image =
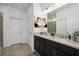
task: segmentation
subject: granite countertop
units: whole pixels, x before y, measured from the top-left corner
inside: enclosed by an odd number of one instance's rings
[[[64,45],[72,47],[76,49],[79,49],[79,42],[76,42],[71,39],[70,41],[68,38],[63,38],[56,36],[51,36],[48,34],[42,34],[42,35],[39,33],[34,33],[34,35],[44,38],[48,40],[49,40],[60,43]]]

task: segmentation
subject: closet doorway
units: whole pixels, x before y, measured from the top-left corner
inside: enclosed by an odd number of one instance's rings
[[[0,13],[0,48],[3,47],[3,15],[4,14]]]

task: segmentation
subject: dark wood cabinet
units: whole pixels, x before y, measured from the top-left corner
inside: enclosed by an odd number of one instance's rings
[[[48,55],[51,56],[67,56],[69,54],[67,54],[63,51],[59,49],[57,45],[51,41],[47,40],[45,40],[45,55],[48,56]],[[53,44],[54,44],[54,45],[53,46]]]
[[[36,36],[34,36],[34,48],[40,55],[45,56],[79,56],[79,50],[65,45],[61,44],[57,42],[51,41],[47,39]]]
[[[44,56],[44,39],[40,37],[36,36],[34,36],[34,48],[40,55]]]
[[[40,46],[40,43],[38,37],[35,36],[34,39],[34,48],[38,53],[40,49],[39,44]]]

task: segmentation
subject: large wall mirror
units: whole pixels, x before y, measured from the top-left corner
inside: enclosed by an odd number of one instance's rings
[[[50,12],[52,13],[48,13],[47,15],[48,21],[47,19],[48,24],[47,22],[48,27],[49,28],[47,28],[49,33],[53,33],[52,32],[56,33],[56,12]]]
[[[54,11],[51,12],[47,14],[47,18],[48,24],[47,23],[48,27],[48,32],[50,33],[55,32],[56,34],[60,34],[65,35],[66,34],[67,36],[68,33],[72,35],[73,35],[74,32],[78,32],[79,34],[79,10],[78,12],[79,8],[79,6],[78,8],[79,4],[72,4],[72,5],[65,7],[62,8],[58,10]],[[71,11],[71,9],[72,9],[72,10]]]

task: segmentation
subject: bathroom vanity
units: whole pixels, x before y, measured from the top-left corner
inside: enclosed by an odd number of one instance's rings
[[[45,56],[79,56],[79,16],[77,16],[76,12],[75,14],[76,10],[76,9],[73,8],[76,7],[78,6],[76,5],[74,5],[74,7],[72,5],[68,5],[73,7],[69,8],[70,7],[65,8],[61,8],[60,10],[60,8],[57,10],[53,10],[55,11],[51,10],[51,12],[48,12],[47,15],[47,31],[43,31],[45,30],[43,28],[39,28],[41,29],[41,31],[37,30],[39,31],[35,31],[34,36],[34,47],[35,49],[40,55]],[[73,9],[73,12],[69,10]],[[42,32],[41,34],[36,32]],[[71,13],[73,14],[69,14],[69,12]],[[56,35],[54,36],[54,32]],[[46,34],[42,33],[45,32]],[[50,32],[51,34],[51,35],[49,34]],[[53,36],[51,36],[52,34]],[[60,36],[57,36],[58,35]]]
[[[34,34],[34,49],[42,56],[79,56],[79,42],[74,42],[73,40],[69,40],[66,38],[62,38],[55,36],[46,35],[42,34],[43,35],[39,34],[35,33],[37,34]]]

